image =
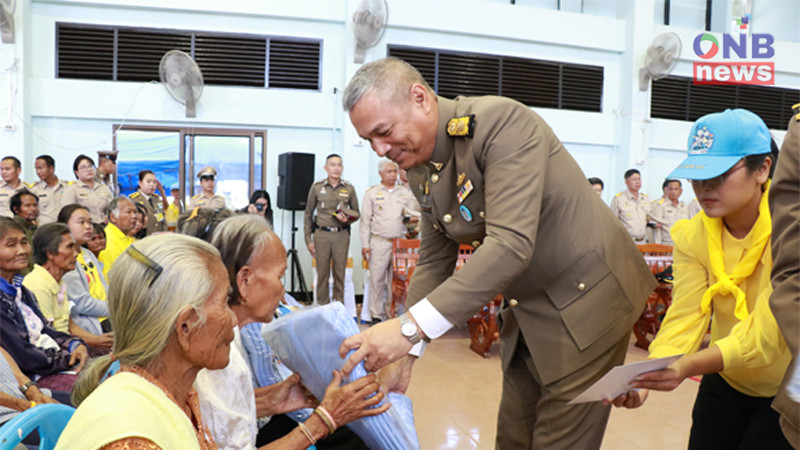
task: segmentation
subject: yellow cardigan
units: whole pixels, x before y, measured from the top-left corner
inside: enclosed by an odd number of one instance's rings
[[[718,346],[722,354],[725,368],[720,374],[732,387],[749,396],[770,397],[776,394],[788,366],[791,356],[768,304],[772,289],[770,282],[772,259],[770,245],[767,245],[752,275],[738,285],[746,294],[749,317],[742,322],[734,316],[735,298],[731,295],[716,294],[712,299],[712,314],[702,314],[700,304],[703,294],[716,280],[710,269],[706,229],[703,224],[701,212],[689,220],[681,220],[674,225],[671,232],[675,244],[673,270],[674,279],[672,304],[668,310],[659,332],[649,348],[651,358],[696,352],[701,344],[711,320],[711,343]],[[742,239],[736,239],[723,226],[722,245],[726,272],[730,273],[754,240],[752,232]]]

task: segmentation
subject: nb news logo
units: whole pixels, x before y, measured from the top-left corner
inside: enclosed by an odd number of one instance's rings
[[[694,84],[732,85],[736,84],[759,85],[775,85],[775,79],[774,62],[760,61],[774,57],[775,52],[773,48],[774,38],[769,34],[753,34],[749,37],[745,34],[734,35],[728,34],[722,34],[722,46],[715,36],[709,33],[701,33],[694,39],[693,50],[699,58],[709,61],[694,62],[693,67]],[[716,57],[719,61],[710,61]],[[721,49],[723,54],[719,55]]]

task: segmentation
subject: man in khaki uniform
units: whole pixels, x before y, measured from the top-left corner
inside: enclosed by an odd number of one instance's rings
[[[612,211],[618,218],[631,236],[636,244],[647,244],[646,234],[648,219],[651,209],[651,202],[648,196],[644,193],[638,192],[641,188],[642,184],[640,172],[636,169],[629,169],[625,174],[625,182],[627,189],[617,194],[612,200],[610,207]]]
[[[160,232],[167,231],[167,228],[164,211],[164,201],[156,193],[156,189],[161,185],[153,172],[149,170],[142,170],[139,174],[138,190],[129,196],[132,201],[145,209],[147,217],[147,236],[151,235],[156,232]]]
[[[106,185],[114,196],[119,196],[119,190],[116,160],[118,155],[118,151],[112,150],[104,150],[102,151],[98,151],[98,164],[95,176],[95,182]]]
[[[191,210],[197,207],[202,207],[215,209],[226,208],[225,198],[214,193],[215,185],[215,178],[217,175],[217,170],[210,166],[206,166],[196,175],[200,180],[202,192],[191,197],[188,209]]]
[[[0,183],[0,216],[12,218],[13,214],[9,205],[10,198],[16,193],[26,187],[25,183],[21,181],[19,177],[21,170],[21,163],[16,157],[8,156],[0,160],[0,176],[3,180]]]
[[[55,175],[55,160],[49,155],[42,155],[36,158],[35,163],[36,173],[40,180],[35,183],[30,187],[30,191],[38,197],[39,201],[39,225],[44,225],[50,223],[55,222],[62,205],[62,199],[65,188],[68,183],[61,180]]]
[[[653,202],[651,209],[650,220],[655,223],[655,229],[653,230],[654,242],[669,245],[673,245],[673,241],[670,234],[670,229],[678,220],[690,218],[687,206],[679,199],[682,193],[682,186],[680,181],[675,179],[666,179],[662,185],[665,196]]]
[[[363,198],[359,231],[362,248],[362,257],[369,262],[369,309],[373,324],[385,320],[388,314],[384,297],[386,295],[392,266],[392,242],[394,238],[404,237],[407,232],[405,223],[410,217],[409,213],[414,207],[413,195],[409,189],[397,183],[397,164],[383,159],[379,164],[380,183],[368,189]]]
[[[798,378],[798,353],[800,346],[800,269],[800,206],[800,194],[800,103],[793,107],[795,116],[791,119],[788,131],[785,135],[770,189],[769,199],[773,222],[772,241],[773,268],[771,281],[774,289],[770,302],[772,311],[793,357],[793,361],[788,370],[782,386],[773,403],[773,408],[781,413],[780,425],[787,439],[794,448],[800,448],[800,406],[796,398],[792,400],[786,392],[794,374],[795,376],[793,389],[797,392],[800,388],[797,384]]]
[[[329,277],[332,269],[334,282],[333,293],[334,300],[343,302],[344,294],[344,281],[350,237],[350,225],[359,219],[358,201],[354,186],[341,178],[343,168],[341,156],[334,154],[327,156],[324,168],[328,176],[312,185],[309,192],[304,219],[304,235],[307,248],[316,261],[317,274],[316,287],[316,300],[319,305],[329,304]],[[316,221],[313,217],[316,209]]]
[[[359,136],[370,141],[375,152],[409,169],[409,182],[422,210],[421,254],[408,291],[409,310],[399,318],[383,322],[343,341],[339,354],[358,348],[342,368],[347,373],[363,359],[369,372],[389,364],[401,374],[389,388],[403,391],[408,385],[414,358],[405,356],[424,338],[438,338],[454,325],[462,324],[500,292],[506,301],[499,315],[502,364],[504,377],[497,432],[497,449],[599,449],[610,410],[599,402],[573,405],[566,404],[616,365],[624,361],[631,329],[656,281],[626,231],[590,187],[580,168],[544,121],[528,107],[507,98],[489,97],[448,99],[436,96],[417,70],[401,60],[389,58],[361,66],[345,90],[344,105]],[[459,271],[453,273],[460,243],[472,244],[477,249]]]

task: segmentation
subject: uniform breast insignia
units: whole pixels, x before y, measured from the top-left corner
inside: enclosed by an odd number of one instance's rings
[[[473,190],[473,186],[471,180],[468,180],[464,185],[460,187],[458,192],[457,194],[457,198],[459,203],[463,203],[463,202],[471,192]]]
[[[798,103],[794,105],[793,104],[792,109],[794,114],[795,114],[794,118],[795,120],[800,122],[800,103]]]
[[[472,213],[466,206],[466,205],[461,204],[459,208],[459,212],[466,222],[472,222],[473,218],[473,214]]]
[[[457,175],[456,186],[461,186],[461,185],[464,181],[466,177],[466,174],[464,173],[460,173]]]
[[[474,114],[468,116],[458,117],[448,120],[447,133],[449,137],[466,137],[471,138],[474,136],[475,116]]]
[[[322,187],[320,191],[320,195],[325,195],[326,193],[325,187]]]

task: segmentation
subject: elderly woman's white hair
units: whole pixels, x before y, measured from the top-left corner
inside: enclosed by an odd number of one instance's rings
[[[219,260],[219,252],[211,245],[197,238],[175,234],[150,236],[132,245],[118,258],[109,273],[109,317],[114,333],[113,356],[123,364],[145,367],[159,356],[167,344],[174,329],[177,316],[186,307],[195,308],[200,318],[198,325],[205,321],[201,308],[224,277],[223,267]],[[76,406],[94,390],[112,363],[111,355],[96,358],[82,373],[72,392],[73,402]],[[219,270],[218,276],[213,275],[215,267]]]

